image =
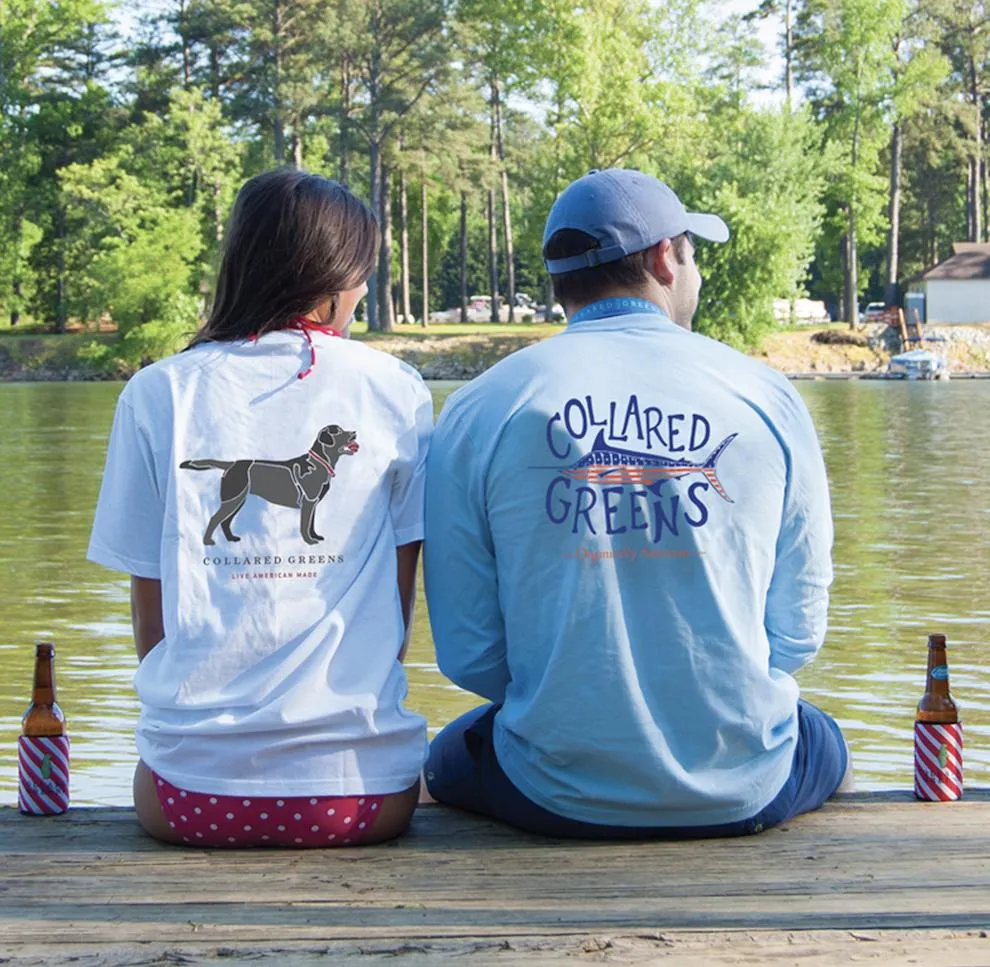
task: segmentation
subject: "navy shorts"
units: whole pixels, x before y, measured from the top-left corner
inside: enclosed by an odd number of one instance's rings
[[[828,714],[801,699],[798,708],[798,739],[791,773],[780,792],[771,803],[750,819],[721,825],[678,827],[639,827],[600,825],[559,816],[532,802],[515,787],[502,770],[494,753],[493,726],[498,707],[490,704],[471,710],[444,728],[432,741],[424,771],[430,795],[440,802],[502,821],[522,829],[546,836],[594,839],[691,839],[749,835],[777,825],[803,813],[818,809],[837,790],[847,769],[848,751],[839,727]]]

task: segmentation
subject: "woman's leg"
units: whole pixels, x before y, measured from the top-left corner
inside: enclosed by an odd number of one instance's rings
[[[158,797],[154,775],[141,759],[139,760],[134,774],[133,787],[134,802],[138,820],[145,832],[151,837],[170,844],[181,844],[181,838],[167,823]]]
[[[418,780],[407,789],[399,793],[385,795],[377,818],[367,837],[362,840],[361,845],[369,845],[393,839],[401,835],[407,829],[418,801],[420,784]]]
[[[193,845],[171,826],[165,816],[158,794],[157,783],[153,772],[140,760],[134,776],[134,798],[138,819],[147,834],[163,842],[179,845]],[[392,839],[402,834],[408,826],[417,803],[419,791],[419,780],[402,792],[381,796],[381,803],[369,832],[361,837],[360,845],[368,845]],[[345,845],[342,836],[339,845]]]

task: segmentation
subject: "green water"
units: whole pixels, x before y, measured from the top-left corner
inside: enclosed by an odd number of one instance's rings
[[[948,634],[953,688],[965,722],[967,783],[990,784],[990,536],[990,493],[985,483],[990,467],[990,381],[947,383],[828,382],[798,384],[822,436],[833,490],[836,571],[828,642],[816,662],[799,676],[805,696],[836,716],[852,744],[860,787],[908,787],[912,778],[912,711],[923,685],[926,634],[934,629]],[[56,644],[59,689],[73,741],[73,801],[79,805],[128,803],[135,755],[132,734],[138,708],[129,683],[136,664],[130,632],[127,579],[83,560],[118,384],[66,384],[0,385],[0,739],[0,803],[16,802],[16,734],[29,694],[34,640],[50,634]],[[476,702],[444,680],[435,667],[425,605],[420,597],[409,667],[411,706],[427,716],[433,731]],[[438,408],[453,384],[433,385]]]

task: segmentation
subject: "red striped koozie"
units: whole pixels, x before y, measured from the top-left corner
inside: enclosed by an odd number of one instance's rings
[[[46,737],[19,737],[18,757],[19,773],[19,787],[18,806],[22,813],[33,815],[56,815],[66,812],[69,807],[69,739],[67,735]]]
[[[915,722],[915,795],[921,801],[955,801],[963,796],[963,737],[961,724],[939,724]]]

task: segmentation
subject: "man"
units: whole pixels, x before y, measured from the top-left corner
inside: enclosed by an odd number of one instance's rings
[[[565,333],[508,357],[450,397],[436,429],[427,474],[426,586],[439,667],[452,681],[492,702],[452,722],[433,742],[426,768],[427,787],[436,799],[548,835],[591,837],[699,837],[753,833],[820,806],[837,788],[848,766],[848,751],[832,718],[800,699],[793,674],[817,653],[825,634],[832,531],[825,467],[807,409],[783,376],[724,345],[689,332],[702,281],[694,261],[694,236],[725,243],[729,230],[718,216],[688,213],[669,187],[636,170],[593,171],[569,186],[551,208],[544,236],[544,260],[569,321]]]

